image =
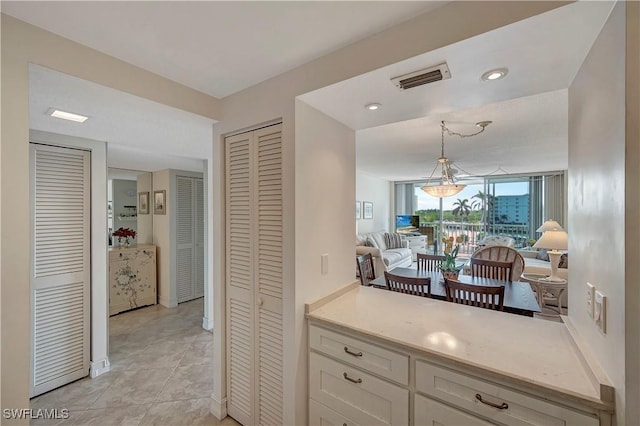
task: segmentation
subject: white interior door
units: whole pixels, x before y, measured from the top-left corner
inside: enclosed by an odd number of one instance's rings
[[[204,221],[204,206],[203,179],[191,177],[177,176],[177,266],[177,292],[178,304],[183,302],[204,296],[204,242],[205,238]]]
[[[30,393],[32,397],[88,375],[89,371],[90,349],[89,329],[90,315],[90,153],[86,151],[35,144],[30,144],[30,151],[32,240],[31,284],[31,374]]]
[[[177,178],[177,204],[176,208],[177,216],[177,252],[176,267],[177,296],[178,304],[195,298],[194,284],[195,280],[194,271],[195,244],[194,231],[194,200],[193,191],[194,183],[192,178],[179,176]]]
[[[225,142],[226,189],[227,343],[228,350],[227,365],[227,408],[229,415],[244,425],[255,424],[265,425],[282,424],[282,355],[283,335],[282,312],[282,156],[281,125],[275,125],[254,131],[228,137]]]

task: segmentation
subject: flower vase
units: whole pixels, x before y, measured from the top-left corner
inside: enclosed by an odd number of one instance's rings
[[[442,274],[445,279],[452,279],[457,280],[459,275],[459,270],[442,270]]]
[[[127,248],[130,247],[131,243],[129,238],[127,237],[124,242],[123,247]]]

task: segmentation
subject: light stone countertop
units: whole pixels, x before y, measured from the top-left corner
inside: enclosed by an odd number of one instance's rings
[[[582,357],[565,325],[561,323],[460,305],[432,299],[402,294],[359,285],[341,296],[313,310],[307,314],[310,319],[341,326],[435,356],[439,358],[504,376],[510,380],[563,393],[583,401],[602,406],[611,405],[602,401],[593,380],[593,375],[583,363]]]

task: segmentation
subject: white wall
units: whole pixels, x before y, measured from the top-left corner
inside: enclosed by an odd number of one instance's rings
[[[625,64],[625,3],[619,3],[615,7],[569,89],[569,112],[568,225],[570,261],[569,266],[569,317],[616,387],[617,424],[625,424],[625,203],[625,67],[620,65]],[[586,282],[590,282],[607,296],[606,334],[602,333],[588,315],[585,305]]]
[[[356,171],[356,201],[362,202],[368,201],[373,203],[373,219],[361,219],[357,220],[357,233],[365,233],[383,230],[390,232],[394,231],[394,224],[391,220],[392,206],[392,182],[369,175],[360,171]],[[361,211],[364,212],[364,207]]]

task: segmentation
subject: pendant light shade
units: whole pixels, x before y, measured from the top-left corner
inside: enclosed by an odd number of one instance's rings
[[[454,184],[450,184],[434,185],[429,186],[425,184],[425,185],[420,188],[426,193],[434,197],[444,198],[456,195],[464,189],[465,185]]]

